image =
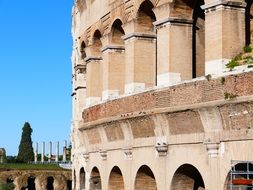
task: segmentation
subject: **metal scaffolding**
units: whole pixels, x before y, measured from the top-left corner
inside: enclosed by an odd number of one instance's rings
[[[228,190],[253,190],[253,161],[244,161],[232,160],[231,163],[231,169],[229,173],[228,188]]]

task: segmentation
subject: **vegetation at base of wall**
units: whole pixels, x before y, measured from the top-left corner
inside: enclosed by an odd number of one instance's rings
[[[206,81],[210,81],[212,77],[210,74],[209,74],[204,77],[208,80]]]
[[[226,65],[226,67],[230,69],[231,71],[234,67],[239,66],[239,62],[237,60],[233,59],[229,61]]]
[[[247,53],[252,52],[252,48],[248,45],[246,45],[243,49],[244,52]]]
[[[14,190],[15,187],[13,183],[4,183],[0,182],[0,190]]]
[[[29,123],[27,122],[26,121],[22,129],[23,130],[22,133],[21,139],[19,147],[19,151],[17,157],[18,162],[26,162],[33,161],[34,159],[34,153],[33,149],[31,136],[32,132],[32,129]]]
[[[60,165],[54,164],[32,164],[16,163],[9,163],[4,164],[0,164],[0,171],[1,169],[18,170],[65,170],[62,168],[58,166]]]
[[[225,77],[221,77],[221,84],[224,85],[225,81]]]
[[[225,92],[224,95],[224,99],[226,100],[230,100],[236,98],[238,95],[231,93]]]

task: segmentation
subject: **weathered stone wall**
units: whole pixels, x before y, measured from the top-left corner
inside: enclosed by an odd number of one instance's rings
[[[46,170],[13,170],[1,169],[0,172],[0,181],[4,183],[8,182],[13,181],[13,182],[15,186],[15,190],[19,190],[22,188],[26,188],[28,185],[28,179],[33,177],[34,181],[36,190],[46,190],[47,188],[47,179],[48,177],[52,177],[54,181],[53,184],[54,190],[69,190],[67,184],[72,181],[71,171],[66,171],[62,170],[58,171]]]
[[[96,105],[88,108],[83,111],[83,119],[84,123],[86,123],[98,120],[117,116],[122,118],[130,116],[134,113],[139,115],[152,114],[156,109],[163,108],[168,108],[175,109],[180,106],[186,106],[221,100],[229,99],[232,96],[249,96],[253,94],[253,76],[252,72],[245,73],[225,76],[213,79],[199,80],[157,90],[152,90],[134,95],[121,98]]]

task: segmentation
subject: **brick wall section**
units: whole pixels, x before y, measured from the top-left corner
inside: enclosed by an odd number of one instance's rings
[[[167,117],[169,122],[169,126],[170,134],[174,135],[178,134],[182,134],[199,133],[204,132],[204,130],[198,113],[194,111],[186,111],[182,112],[179,112],[175,113],[167,114]]]
[[[219,109],[221,114],[223,125],[224,130],[233,130],[248,129],[252,129],[253,127],[252,125],[253,121],[253,103],[242,103],[238,104],[230,104],[222,106]]]
[[[168,88],[161,89],[157,90],[153,90],[146,92],[122,98],[118,99],[94,106],[84,110],[83,115],[84,122],[88,122],[93,121],[100,119],[119,115],[123,115],[128,113],[141,111],[148,110],[156,108],[192,105],[192,104],[201,103],[218,100],[224,100],[224,93],[227,93],[239,96],[253,95],[253,72],[244,73],[235,75],[232,75],[215,79],[196,81],[191,82],[182,84]]]
[[[107,123],[105,126],[105,130],[107,138],[109,142],[118,140],[122,140],[124,139],[124,135],[119,122],[110,122],[112,123]]]
[[[89,143],[92,144],[97,144],[101,143],[101,139],[97,128],[92,128],[94,129],[89,129],[85,130],[86,135],[88,138]]]
[[[129,119],[129,122],[131,126],[131,128],[133,135],[134,138],[143,138],[155,136],[154,132],[154,128],[155,126],[154,122],[150,117],[146,116],[143,116],[145,117]]]

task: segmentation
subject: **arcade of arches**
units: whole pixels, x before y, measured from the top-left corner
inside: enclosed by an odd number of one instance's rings
[[[0,182],[9,184],[10,183],[14,184],[15,188],[14,190],[71,190],[72,188],[72,178],[71,173],[72,172],[68,171],[59,170],[61,171],[40,170],[1,170],[0,173]]]
[[[72,57],[73,113],[71,133],[73,171],[72,169],[73,190],[124,190],[226,190],[229,184],[228,173],[231,167],[231,160],[253,160],[253,153],[247,149],[253,146],[253,70],[249,68],[242,71],[227,71],[225,67],[226,63],[241,52],[244,46],[253,43],[252,1],[235,0],[104,0],[76,0],[72,12],[73,19],[72,30],[74,44]]]
[[[251,43],[252,29],[252,1],[229,1],[195,0],[188,1],[182,0],[175,0],[171,2],[166,0],[131,0],[123,3],[119,0],[100,2],[98,1],[80,0],[75,3],[73,15],[73,24],[74,48],[72,60],[73,60],[73,76],[75,79],[75,88],[73,93],[83,93],[85,99],[84,106],[90,106],[105,100],[118,97],[125,94],[129,94],[142,91],[148,88],[158,86],[165,86],[177,84],[183,81],[211,74],[217,75],[223,72],[226,64],[229,60],[241,52],[244,46]],[[99,14],[93,14],[92,10],[96,10],[95,13],[102,12]]]

